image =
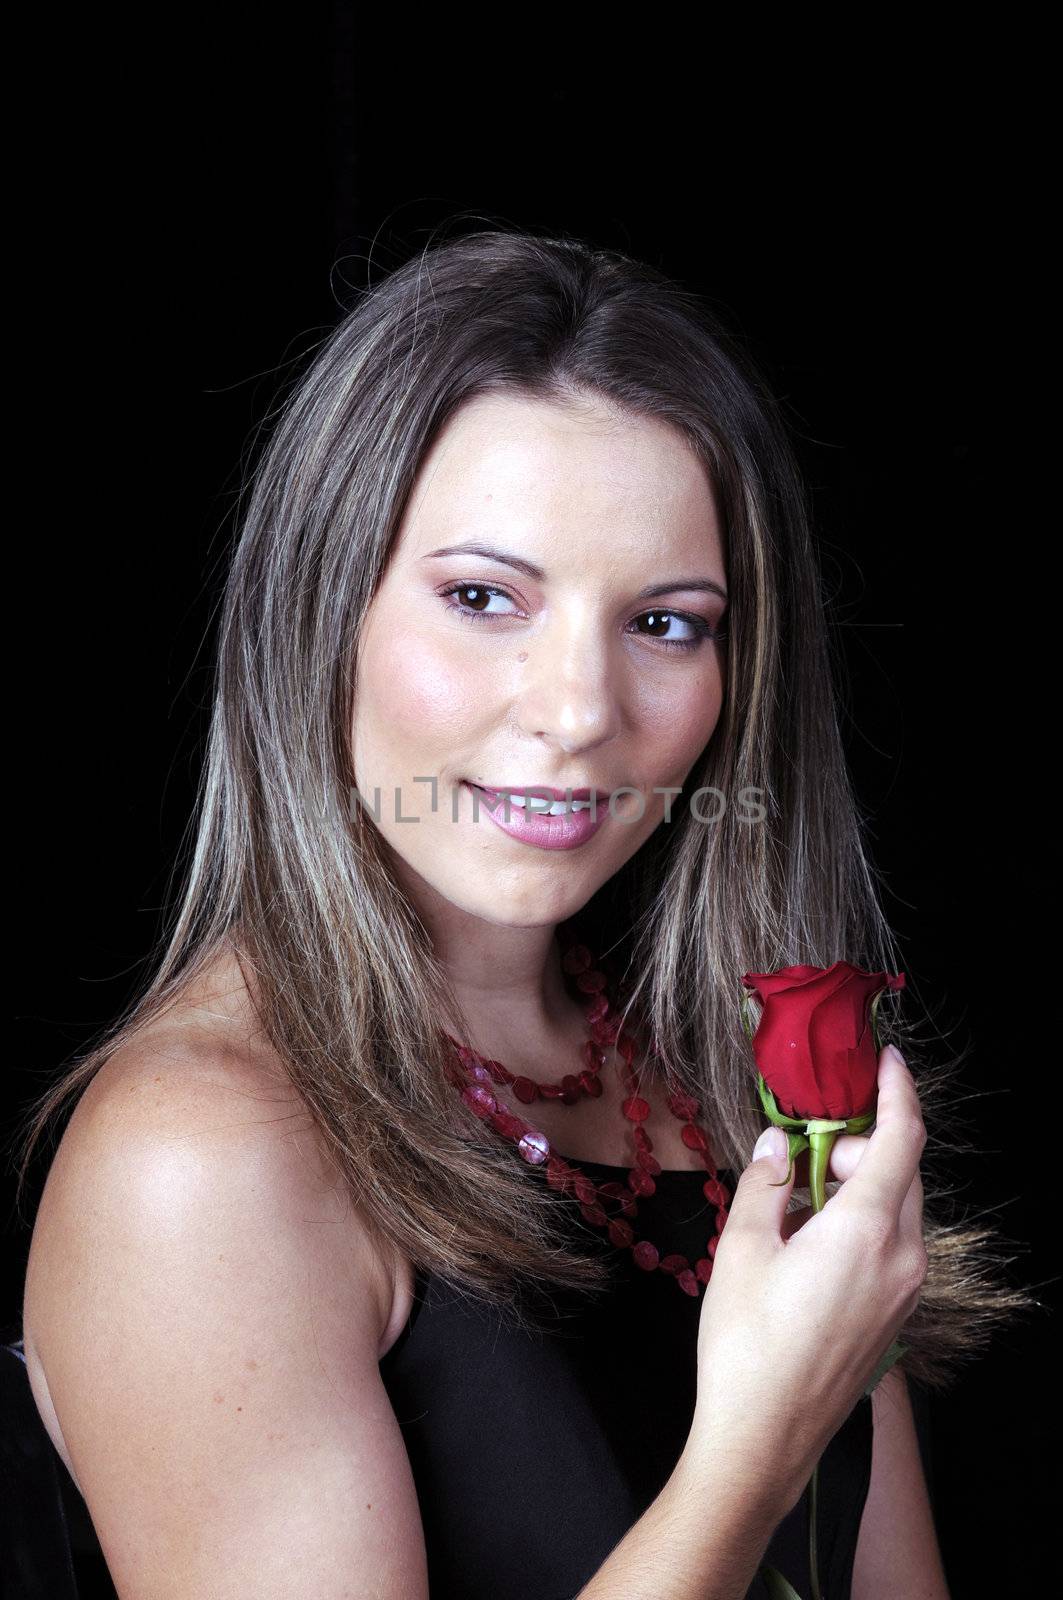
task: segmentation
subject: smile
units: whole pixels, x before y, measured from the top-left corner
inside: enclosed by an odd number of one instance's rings
[[[592,804],[590,800],[572,800],[570,804],[567,800],[553,801],[547,806],[541,796],[530,796],[514,791],[510,795],[511,804],[526,808],[532,807],[538,815],[558,816],[568,811],[590,810]]]
[[[528,786],[540,792],[509,791],[505,793],[466,781],[464,785],[479,799],[474,811],[475,818],[481,810],[486,812],[493,824],[510,837],[537,848],[566,850],[580,847],[592,838],[609,816],[608,795],[601,791],[582,791],[577,799],[575,790],[571,800],[561,797],[548,802],[545,797],[559,792],[548,786]]]

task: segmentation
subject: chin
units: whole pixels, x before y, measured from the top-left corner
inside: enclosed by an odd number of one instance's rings
[[[509,893],[504,886],[496,886],[488,897],[471,900],[466,893],[448,893],[442,886],[436,891],[459,910],[498,927],[525,928],[553,927],[571,917],[587,903],[594,891],[593,886],[585,893],[573,893],[571,884],[554,896],[544,893],[542,883],[529,885],[526,891],[516,889]]]

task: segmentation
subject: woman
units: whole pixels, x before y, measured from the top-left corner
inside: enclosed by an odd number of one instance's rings
[[[228,582],[199,832],[183,898],[155,977],[125,1017],[35,1110],[25,1156],[61,1101],[82,1090],[51,1169],[34,1230],[23,1319],[30,1376],[41,1415],[85,1498],[119,1593],[510,1596],[760,1594],[765,1561],[810,1595],[806,1484],[819,1460],[818,1569],[829,1596],[946,1595],[905,1378],[939,1386],[1003,1311],[985,1286],[986,1233],[925,1217],[919,1158],[944,1069],[910,1070],[884,1052],[875,1139],[841,1136],[832,1151],[832,1202],[812,1226],[779,1160],[748,1160],[761,1125],[736,1001],[739,975],[797,962],[902,968],[877,900],[837,731],[822,597],[803,492],[776,405],[745,353],[697,300],[646,266],[578,243],[488,231],[438,246],[365,293],[292,391],[254,477]],[[636,1166],[635,1129],[662,1170],[632,1206],[613,1190]],[[867,1398],[877,1359],[903,1327],[907,1356]],[[917,1036],[899,1014],[889,1028],[912,1062]]]

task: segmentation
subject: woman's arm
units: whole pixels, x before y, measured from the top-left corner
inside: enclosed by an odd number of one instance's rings
[[[858,1535],[850,1600],[950,1600],[935,1529],[906,1379],[902,1371],[894,1366],[872,1391],[873,1441],[871,1481]]]
[[[31,1243],[23,1317],[47,1370],[47,1388],[115,1589],[122,1600],[346,1600],[371,1593],[377,1600],[428,1600],[427,1556],[416,1488],[403,1436],[379,1372],[379,1347],[391,1302],[384,1262],[287,1096],[235,1061],[136,1043],[111,1057],[78,1102],[48,1176]]]
[[[577,1596],[577,1600],[741,1600],[752,1584],[774,1531],[790,1507],[763,1476],[744,1483],[734,1467],[741,1450],[722,1434],[716,1446],[701,1434],[697,1451],[684,1451],[665,1487]]]

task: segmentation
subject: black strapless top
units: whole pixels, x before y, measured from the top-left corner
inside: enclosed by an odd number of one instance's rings
[[[696,1349],[702,1298],[686,1295],[669,1274],[645,1271],[587,1222],[572,1199],[573,1235],[613,1264],[614,1284],[599,1295],[548,1290],[549,1332],[527,1331],[508,1312],[476,1305],[436,1276],[417,1273],[413,1314],[379,1367],[410,1457],[425,1534],[431,1600],[573,1600],[664,1487],[687,1441],[696,1399]],[[817,1559],[822,1592],[832,1600],[849,1600],[854,1553],[870,1479],[872,1439],[871,1398],[862,1397],[828,1446],[819,1466]],[[694,1260],[703,1255],[715,1213],[702,1191],[703,1171],[662,1171],[653,1196],[639,1199],[634,1235]],[[776,1529],[764,1556],[808,1600],[808,1489]],[[595,1181],[624,1180],[627,1169],[565,1158]],[[768,1590],[758,1575],[747,1592],[747,1600],[766,1600]],[[733,1195],[734,1172],[721,1168],[720,1179]],[[771,1439],[771,1419],[765,1418],[765,1446]]]

